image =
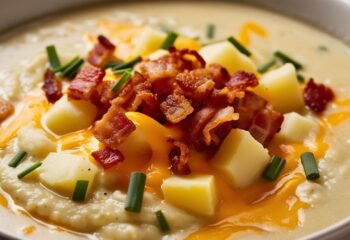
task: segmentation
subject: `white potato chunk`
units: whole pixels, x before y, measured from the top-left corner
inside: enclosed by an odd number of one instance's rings
[[[166,201],[186,210],[190,211],[197,214],[209,216],[213,215],[215,213],[217,202],[217,195],[214,176],[208,175],[203,175],[199,176],[195,176],[183,177],[173,176],[165,180],[161,186],[164,197]]]
[[[255,73],[256,69],[255,65],[251,59],[243,54],[236,48],[232,44],[227,41],[218,43],[208,45],[202,48],[199,52],[200,54],[208,64],[215,63],[221,64],[223,66],[232,74],[236,72],[241,70],[253,73]]]
[[[37,128],[33,125],[29,125],[19,130],[18,135],[18,145],[20,149],[35,157],[45,157],[49,152],[53,152],[56,151],[56,143],[52,141],[42,129],[38,128]]]
[[[52,190],[64,195],[71,197],[74,191],[77,180],[85,180],[89,182],[88,193],[91,191],[98,168],[90,161],[90,160],[79,155],[65,152],[61,152],[57,153],[51,153],[43,160],[43,164],[40,169],[39,177],[41,182],[46,186]]]
[[[275,109],[280,112],[285,113],[297,110],[304,106],[300,85],[298,82],[295,68],[292,64],[288,63],[275,70],[270,71],[261,78],[260,83],[261,87],[265,87],[266,88],[271,102]]]
[[[284,115],[284,120],[282,124],[280,132],[278,133],[278,137],[280,137],[287,140],[295,142],[303,142],[316,127],[315,123],[313,120],[300,115],[300,114],[293,112],[285,114]]]
[[[232,129],[221,145],[213,159],[213,163],[216,168],[220,170],[230,184],[235,187],[242,188],[248,186],[261,177],[263,171],[268,164],[270,159],[268,152],[259,142],[254,139],[248,131],[237,129]]]
[[[139,55],[144,56],[149,54],[155,51],[160,48],[161,44],[162,44],[166,37],[166,35],[162,32],[149,27],[145,27],[138,38],[136,43],[135,46],[135,55]]]
[[[44,122],[46,122],[47,127],[53,132],[60,135],[79,130],[89,127],[95,119],[97,114],[97,109],[95,105],[88,101],[82,100],[76,100],[68,99],[67,96],[64,96],[52,106],[52,108],[46,113]]]
[[[163,56],[169,54],[169,51],[162,49],[158,49],[158,50],[150,54],[148,57],[150,60],[154,60],[158,59]]]

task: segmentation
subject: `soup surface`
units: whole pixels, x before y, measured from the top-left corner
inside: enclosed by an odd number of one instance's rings
[[[22,27],[2,37],[0,41],[0,96],[15,105],[15,113],[0,126],[0,202],[1,208],[0,229],[4,229],[13,234],[30,239],[161,239],[237,239],[249,237],[254,239],[295,239],[324,228],[348,216],[350,212],[347,204],[350,199],[350,193],[344,190],[349,185],[350,163],[348,146],[350,142],[350,125],[347,120],[350,116],[350,88],[348,83],[350,64],[350,49],[337,39],[301,22],[267,11],[229,3],[144,3],[101,6],[85,9],[77,9],[71,12],[51,17]],[[36,162],[43,160],[43,156],[31,156],[15,170],[8,167],[8,163],[20,149],[19,145],[27,138],[26,143],[40,142],[33,131],[43,130],[55,145],[57,151],[75,154],[86,158],[100,147],[90,128],[62,135],[53,134],[45,123],[45,115],[52,106],[46,100],[41,90],[43,76],[48,65],[45,49],[47,45],[55,45],[62,62],[67,62],[75,56],[85,57],[94,45],[96,35],[103,34],[118,46],[120,38],[131,36],[145,25],[156,29],[171,29],[183,36],[183,41],[174,47],[190,47],[198,51],[202,44],[213,43],[233,35],[252,52],[252,60],[257,67],[269,61],[273,52],[280,50],[302,63],[304,67],[300,73],[307,79],[314,78],[317,83],[323,83],[332,88],[336,97],[323,114],[314,114],[307,110],[299,112],[317,123],[317,129],[301,144],[273,139],[268,148],[270,155],[280,155],[288,161],[277,181],[269,182],[261,179],[246,188],[233,188],[217,173],[198,151],[191,151],[191,168],[195,172],[215,175],[219,206],[214,215],[209,217],[179,208],[163,200],[160,184],[170,174],[165,171],[154,172],[143,166],[144,162],[131,154],[125,157],[139,162],[104,172],[99,166],[95,181],[95,189],[89,201],[80,204],[70,200],[63,192],[54,192],[46,185],[36,180],[35,174],[24,180],[17,179],[17,173]],[[163,131],[157,124],[135,113],[129,113],[128,117],[143,131],[152,148],[152,160],[156,156],[167,156],[168,144],[165,137],[177,137],[182,134],[170,127]],[[138,214],[124,211],[124,204],[131,170],[144,171],[148,173],[142,212]],[[306,181],[299,157],[305,151],[314,151],[321,177],[316,181]],[[170,233],[165,235],[160,232],[153,213],[162,208],[172,229]],[[130,60],[129,49],[118,48],[117,56],[123,60]],[[215,24],[215,39],[205,38],[208,24]],[[126,31],[119,29],[127,25]]]

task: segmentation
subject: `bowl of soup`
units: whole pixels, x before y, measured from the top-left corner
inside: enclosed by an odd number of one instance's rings
[[[350,4],[343,1],[251,1],[243,3],[238,1],[174,2],[142,1],[120,2],[74,1],[46,2],[37,0],[30,3],[36,10],[28,11],[18,7],[16,1],[6,2],[1,10],[0,65],[0,188],[0,233],[10,239],[278,239],[330,239],[348,236],[348,202],[350,195],[347,190],[349,176],[350,99],[348,79],[350,53],[347,43],[350,31],[347,22]]]

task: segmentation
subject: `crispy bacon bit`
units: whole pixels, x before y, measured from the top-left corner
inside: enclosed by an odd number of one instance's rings
[[[213,89],[215,84],[208,73],[205,69],[197,69],[190,71],[186,71],[182,73],[180,73],[176,76],[176,80],[179,85],[184,92],[184,96],[190,99],[193,99],[197,101],[200,101],[206,98],[211,93]]]
[[[165,101],[161,103],[160,107],[166,118],[169,122],[173,123],[177,123],[183,120],[189,115],[193,112],[193,108],[190,103],[185,97],[181,95],[174,94],[168,96]]]
[[[99,162],[104,169],[108,169],[114,166],[123,161],[124,161],[124,157],[120,151],[118,150],[114,150],[107,147],[97,151],[92,152],[91,154],[96,161]]]
[[[221,134],[218,135],[216,131],[215,130],[223,124],[227,123],[227,121],[230,125],[230,130],[232,127],[232,122],[233,120],[237,120],[239,116],[237,115],[239,114],[235,113],[233,107],[229,106],[222,109],[218,110],[211,120],[207,123],[202,132],[203,134],[204,139],[203,139],[205,144],[207,145],[211,145],[212,144],[217,145],[221,142],[222,138],[220,136],[224,134]]]
[[[188,49],[182,49],[178,50],[173,46],[169,48],[169,52],[174,55],[177,56],[178,56],[185,62],[187,66],[191,66],[190,69],[200,68],[204,68],[206,64],[205,60],[202,57],[197,51]],[[195,58],[196,62],[191,59],[186,58],[186,56],[190,56]]]
[[[208,70],[210,75],[211,76],[215,83],[215,87],[219,88],[223,88],[230,79],[230,75],[228,71],[225,68],[218,64],[211,64],[208,66]]]
[[[282,114],[276,111],[275,111],[269,107],[268,107],[258,111],[253,120],[252,124],[249,128],[249,131],[254,138],[264,146],[266,147],[276,133],[279,132],[284,118]]]
[[[105,71],[103,69],[92,66],[84,66],[75,78],[71,83],[68,89],[68,96],[75,99],[83,99],[88,100],[94,91],[95,91],[98,84],[101,83],[105,75]]]
[[[228,87],[225,87],[221,89],[215,89],[213,90],[211,95],[207,102],[208,105],[212,105],[218,108],[224,107],[228,105],[233,105],[235,99],[244,97],[244,92],[238,92],[230,90]]]
[[[115,48],[115,47],[107,38],[102,35],[98,35],[98,42],[94,47],[88,54],[88,58],[87,59],[89,63],[97,67],[102,67],[112,58]]]
[[[240,71],[236,73],[235,73],[231,78],[226,84],[227,87],[231,89],[233,89],[237,91],[243,91],[247,89],[249,87],[255,87],[259,84],[258,81],[258,80],[254,74],[245,72],[244,71]]]
[[[0,98],[0,122],[4,121],[4,120],[12,114],[13,114],[14,110],[14,108],[12,104],[2,98]]]
[[[267,105],[267,101],[263,98],[250,91],[245,91],[245,95],[242,99],[241,98],[237,107],[237,113],[239,114],[239,118],[238,120],[234,122],[234,126],[241,129],[248,130],[251,125],[253,121],[254,116],[256,115],[259,110],[263,109]]]
[[[321,113],[325,110],[328,103],[334,99],[334,94],[332,90],[328,87],[323,84],[316,84],[314,80],[314,79],[311,78],[307,83],[304,90],[304,100],[306,105],[313,111],[317,113]]]
[[[107,113],[105,114],[101,120],[97,121],[94,127],[94,134],[97,139],[105,145],[113,150],[117,150],[118,147],[136,128],[135,124],[130,120],[126,116],[122,109],[113,105],[109,109]]]
[[[45,93],[47,99],[50,103],[54,103],[62,97],[62,86],[61,81],[57,78],[52,70],[48,69],[45,71],[44,78],[44,83],[42,87],[42,88]]]
[[[216,113],[218,111],[213,107],[205,107],[195,113],[190,122],[190,131],[191,141],[196,144],[195,145],[199,146],[203,137],[202,136],[202,131],[205,126]]]
[[[187,175],[191,173],[191,171],[190,167],[188,163],[189,159],[189,150],[188,146],[184,143],[180,141],[174,141],[173,144],[173,148],[170,152],[168,156],[169,156],[170,165],[169,169],[175,174],[183,175]]]

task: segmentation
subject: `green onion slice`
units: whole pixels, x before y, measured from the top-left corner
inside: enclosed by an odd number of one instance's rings
[[[131,73],[133,69],[131,68],[125,68],[127,69],[122,69],[114,70],[113,73],[117,75],[124,74],[126,72],[127,72]]]
[[[47,46],[46,49],[47,54],[50,65],[53,71],[55,71],[61,67],[60,61],[58,56],[56,50],[55,46],[51,45],[49,46]]]
[[[315,180],[319,178],[320,176],[316,162],[313,153],[309,152],[303,152],[305,153],[301,154],[301,160],[304,170],[305,174],[307,179],[311,180]]]
[[[114,68],[124,63],[121,61],[110,61],[112,62],[108,62],[104,67],[104,69],[110,68]]]
[[[249,57],[250,55],[251,57],[251,52],[247,49],[241,44],[232,36],[227,39],[227,40],[239,50],[240,52]]]
[[[132,172],[130,179],[126,201],[125,209],[126,211],[135,212],[140,212],[141,210],[143,198],[146,179],[146,175],[144,173],[140,172]]]
[[[74,201],[84,201],[86,196],[87,191],[89,183],[89,181],[85,180],[77,180],[73,194],[72,199]]]
[[[42,162],[39,162],[35,163],[21,172],[17,175],[18,179],[21,179],[32,172],[38,168],[42,165]]]
[[[122,86],[123,85],[131,78],[131,72],[127,71],[124,71],[124,72],[119,80],[112,89],[112,92],[117,92]]]
[[[173,46],[174,43],[178,36],[178,34],[174,32],[168,32],[168,33],[164,41],[161,46],[161,48],[167,50],[172,46]]]
[[[75,62],[79,60],[79,58],[80,57],[76,56],[67,63],[59,68],[53,71],[56,72],[62,72],[64,71],[71,65]]]
[[[84,60],[80,58],[77,58],[68,65],[64,67],[64,70],[62,70],[62,75],[65,77],[69,78],[73,78],[77,73],[80,68],[84,62]]]
[[[270,163],[265,170],[263,174],[263,177],[268,180],[272,181],[276,180],[284,166],[286,161],[280,157],[278,156],[273,156]]]
[[[210,39],[214,38],[216,29],[216,26],[213,24],[208,24],[207,29],[207,34],[206,34],[208,39]]]
[[[281,60],[281,61],[285,63],[289,63],[293,64],[296,69],[297,70],[301,70],[303,67],[303,65],[298,62],[287,55],[280,51],[276,51],[275,53],[274,51],[274,56]]]
[[[304,83],[305,81],[305,79],[303,75],[299,74],[297,74],[297,79],[299,83]]]
[[[165,233],[165,232],[169,232],[170,230],[169,224],[168,223],[162,211],[160,210],[158,210],[155,214],[159,223],[161,231]]]
[[[262,65],[257,68],[258,72],[262,74],[268,71],[271,67],[275,65],[277,61],[275,60],[277,59],[273,59],[268,62]]]
[[[128,62],[123,63],[118,65],[114,67],[113,66],[113,71],[114,71],[122,69],[131,68],[137,63],[141,61],[143,59],[139,56],[133,59]]]
[[[15,168],[18,166],[25,157],[28,154],[24,151],[22,150],[18,152],[9,163],[8,166]]]

